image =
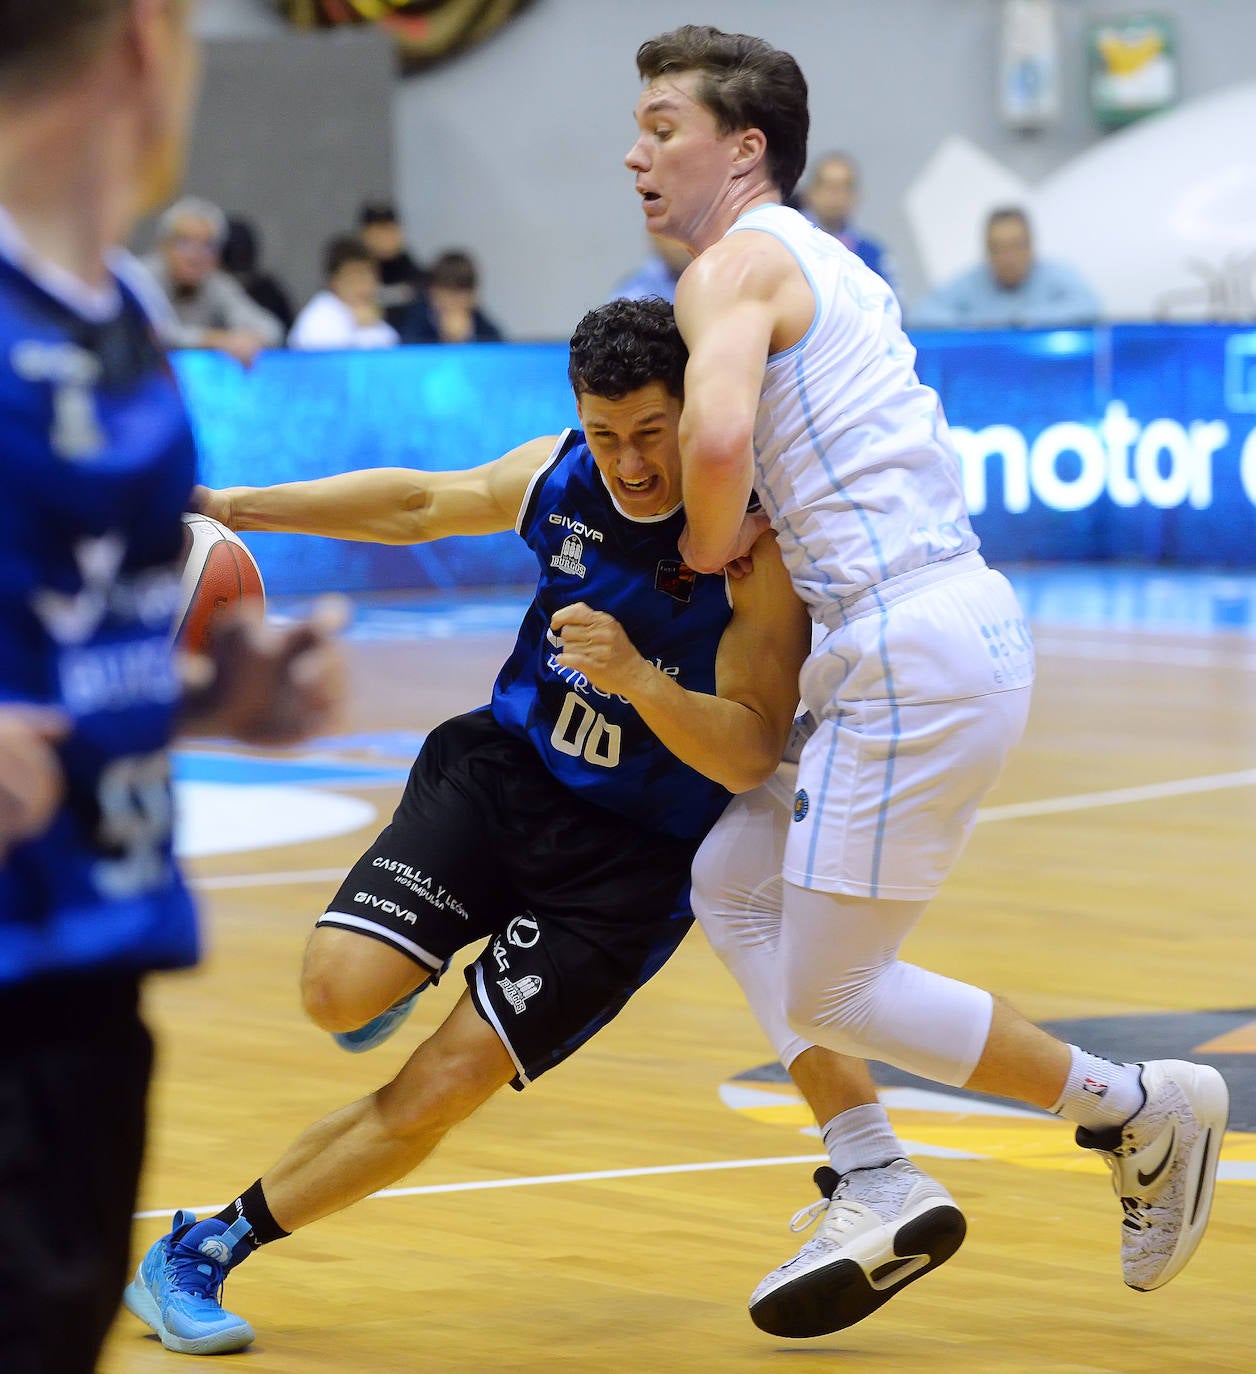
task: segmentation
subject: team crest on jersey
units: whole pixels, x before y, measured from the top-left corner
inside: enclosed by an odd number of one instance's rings
[[[655,588],[679,602],[687,604],[691,602],[696,582],[696,571],[677,559],[664,559],[659,561],[656,569]]]
[[[586,578],[588,570],[583,560],[584,552],[584,543],[580,536],[573,532],[564,539],[560,553],[553,556],[550,561],[551,567],[562,573],[581,578]]]
[[[809,798],[805,790],[800,789],[795,793],[793,808],[793,822],[802,822],[809,810]]]
[[[498,984],[507,1000],[517,1015],[522,1014],[526,1008],[527,1001],[541,990],[543,983],[540,976],[530,974],[516,980],[505,978],[498,979]]]

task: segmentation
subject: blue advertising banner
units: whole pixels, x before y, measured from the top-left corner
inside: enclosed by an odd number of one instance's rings
[[[919,333],[918,373],[941,394],[963,470],[966,497],[986,554],[993,562],[1118,560],[1218,567],[1256,567],[1256,330],[1217,326],[1122,326],[1093,330]],[[209,486],[267,485],[378,465],[448,470],[487,462],[522,442],[576,423],[567,381],[565,344],[410,348],[365,354],[265,354],[250,373],[217,354],[176,354],[176,365],[201,442],[202,478]],[[509,533],[410,548],[389,548],[284,535],[249,535],[271,592],[374,588],[488,586],[530,581],[536,569],[523,543]]]
[[[1256,567],[1256,331],[1213,326],[1123,326],[1094,330],[920,334],[918,372],[941,394],[963,468],[965,491],[973,521],[991,561],[1121,560],[1203,566]]]
[[[280,352],[263,354],[248,373],[223,355],[199,352],[172,355],[198,435],[201,481],[213,488],[298,481],[369,467],[406,467],[441,471],[472,467],[493,460],[523,442],[576,424],[575,407],[566,377],[566,345],[483,345],[417,347],[374,352],[323,354]],[[534,557],[514,532],[405,547],[392,547],[283,534],[248,534],[247,540],[258,561],[268,592],[299,593],[332,590],[479,587],[529,582],[537,576]]]

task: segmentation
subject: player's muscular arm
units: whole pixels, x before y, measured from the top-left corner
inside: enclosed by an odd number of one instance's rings
[[[779,762],[798,700],[798,675],[810,645],[810,618],[794,593],[771,532],[761,536],[750,552],[752,570],[734,584],[734,614],[720,641],[716,662],[717,694],[688,691],[640,655],[615,618],[577,602],[554,616],[551,628],[564,639],[560,662],[583,673],[600,690],[626,697],[666,748],[690,766],[734,792],[749,790],[766,780]]]
[[[688,523],[681,554],[698,571],[715,572],[746,551],[747,540],[759,531],[743,525],[753,477],[753,431],[765,369],[774,333],[782,267],[772,244],[761,243],[762,235],[742,232],[713,246],[689,267],[677,288],[676,318],[689,350],[680,433],[683,496]]]
[[[268,487],[235,487],[214,491],[200,486],[193,494],[193,506],[237,531],[284,531],[387,544],[413,544],[450,536],[492,533],[512,529],[531,478],[550,455],[558,439],[547,437],[530,441],[493,462],[474,469],[446,472],[428,472],[397,468],[381,468]]]

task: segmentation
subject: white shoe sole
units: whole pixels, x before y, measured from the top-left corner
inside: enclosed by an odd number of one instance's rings
[[[124,1289],[123,1303],[130,1312],[150,1327],[158,1336],[166,1349],[192,1355],[213,1355],[242,1350],[254,1340],[256,1334],[248,1323],[242,1321],[239,1326],[196,1338],[186,1338],[169,1331],[163,1323],[159,1310],[150,1292],[138,1276]]]

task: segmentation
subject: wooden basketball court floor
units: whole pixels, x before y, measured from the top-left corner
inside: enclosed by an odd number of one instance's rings
[[[1256,857],[1256,641],[1243,609],[1254,584],[1187,582],[1194,613],[1178,615],[1180,594],[1153,579],[1125,593],[1101,576],[1088,593],[1066,577],[1028,586],[1041,663],[1030,732],[987,805],[965,857],[906,951],[924,965],[983,984],[1099,1051],[1133,1057],[1200,1054],[1231,1076],[1235,1107],[1210,1231],[1192,1265],[1166,1289],[1146,1296],[1124,1289],[1118,1272],[1119,1210],[1103,1167],[1074,1148],[1064,1124],[946,1095],[923,1097],[895,1078],[885,1096],[899,1132],[966,1210],[970,1235],[957,1257],[861,1325],[830,1338],[789,1344],[756,1331],[744,1300],[762,1275],[795,1251],[788,1218],[811,1199],[818,1142],[729,980],[697,932],[609,1030],[525,1093],[503,1092],[391,1195],[373,1198],[256,1255],[227,1284],[227,1303],[255,1324],[257,1343],[213,1367],[256,1371],[780,1371],[840,1369],[846,1374],[956,1371],[1247,1371],[1256,1369]],[[483,701],[510,642],[509,618],[430,624],[416,635],[402,608],[375,600],[350,648],[355,691],[344,735],[272,764],[198,746],[183,761],[191,775],[243,778],[219,787],[215,805],[250,794],[259,817],[290,807],[285,775],[334,802],[365,802],[345,833],[191,859],[201,896],[208,956],[196,972],[151,980],[147,1008],[161,1050],[135,1239],[137,1254],[167,1228],[174,1207],[219,1207],[260,1174],[304,1125],[385,1081],[458,995],[459,977],[426,994],[397,1040],[365,1056],[348,1056],[302,1018],[295,988],[301,950],[313,918],[392,808],[416,733]],[[110,1374],[174,1369],[185,1363],[122,1312],[101,1367]]]

